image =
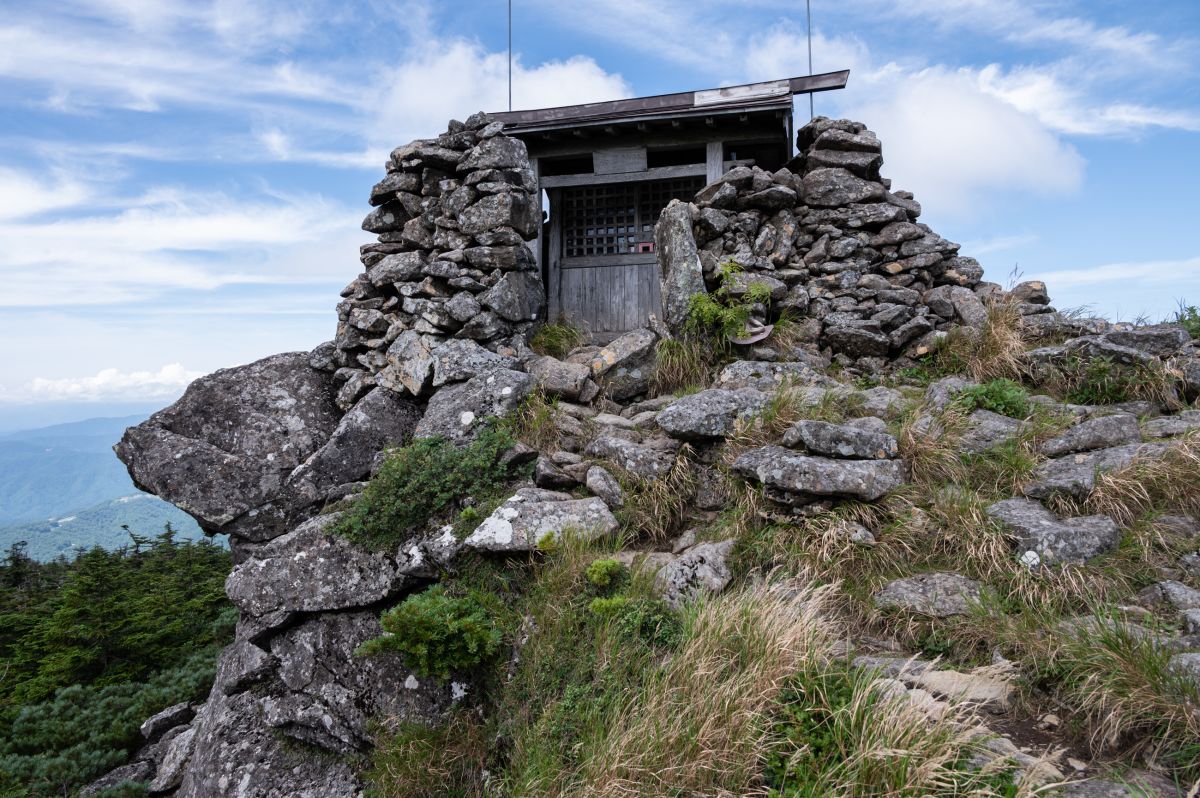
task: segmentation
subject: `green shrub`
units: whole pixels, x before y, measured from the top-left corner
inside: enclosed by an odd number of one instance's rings
[[[393,452],[359,498],[336,525],[335,531],[362,545],[375,549],[393,548],[434,519],[446,515],[466,497],[484,500],[500,490],[507,482],[508,470],[500,457],[514,444],[511,435],[499,425],[490,425],[481,430],[476,440],[468,446],[459,448],[441,438],[421,439]]]
[[[1173,379],[1162,366],[1154,363],[1144,364],[1121,364],[1110,359],[1097,357],[1088,359],[1070,358],[1052,368],[1042,377],[1061,394],[1065,400],[1072,403],[1093,405],[1116,404],[1139,399],[1148,400],[1170,406],[1177,401]]]
[[[608,588],[613,587],[623,579],[626,571],[625,566],[613,559],[606,558],[593,561],[586,569],[585,576],[588,582],[599,588]]]
[[[391,652],[401,653],[407,666],[422,675],[447,679],[452,672],[475,668],[493,655],[500,646],[501,633],[488,608],[488,596],[474,589],[463,596],[448,596],[443,585],[436,585],[423,592],[410,597],[381,615],[381,623],[386,635],[366,642],[358,650],[359,655],[372,655]]]
[[[629,598],[625,596],[615,596],[611,597],[601,597],[593,599],[589,605],[589,612],[598,617],[607,620],[617,616],[624,612],[630,602]]]
[[[175,703],[199,700],[207,693],[215,674],[216,648],[208,648],[194,654],[177,667],[160,672],[145,682],[129,682],[102,687],[75,685],[58,690],[50,699],[20,707],[7,707],[0,717],[0,796],[7,798],[35,798],[68,795],[115,767],[125,763],[131,751],[141,743],[139,726],[147,717]]]
[[[955,403],[967,412],[982,409],[1018,419],[1023,419],[1029,416],[1031,410],[1028,392],[1020,385],[1008,379],[995,379],[982,384],[968,387],[959,393],[955,399]]]
[[[1173,322],[1183,327],[1190,335],[1194,339],[1200,339],[1200,308],[1194,305],[1189,305],[1181,301],[1174,317]]]
[[[732,275],[742,272],[742,266],[730,260],[720,266],[718,273],[719,287],[712,293],[698,293],[690,296],[685,332],[694,336],[712,337],[723,346],[730,340],[743,335],[750,318],[750,310],[754,304],[770,304],[770,288],[762,283],[749,283],[744,294],[740,297],[733,296],[730,290],[729,279]]]
[[[530,348],[539,354],[546,355],[561,359],[584,342],[584,334],[579,328],[565,321],[561,321],[557,323],[548,323],[543,325],[536,330],[530,339]]]

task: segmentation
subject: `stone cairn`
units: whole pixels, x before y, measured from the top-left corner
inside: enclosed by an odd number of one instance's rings
[[[433,140],[418,140],[391,152],[386,177],[371,189],[370,204],[375,207],[363,221],[363,229],[378,235],[378,242],[360,247],[364,271],[342,291],[343,301],[337,305],[339,324],[331,359],[340,388],[337,402],[345,410],[376,384],[412,398],[427,396],[432,386],[432,351],[451,338],[474,341],[492,350],[515,354],[509,342],[540,318],[545,294],[532,253],[524,243],[537,235],[543,218],[535,178],[523,141],[502,134],[502,125],[479,113],[462,122],[452,121],[447,131]]]
[[[770,292],[771,308],[755,307],[750,328],[761,327],[785,311],[798,320],[798,340],[811,349],[823,349],[844,365],[856,364],[866,372],[890,366],[895,360],[928,354],[935,338],[954,325],[981,326],[987,319],[985,300],[1000,288],[981,281],[983,269],[975,259],[958,255],[959,247],[917,221],[922,208],[909,192],[891,190],[891,181],[880,177],[882,149],[879,139],[861,123],[818,117],[798,132],[799,155],[774,174],[755,167],[738,166],[699,192],[692,205],[667,209],[658,225],[659,251],[664,253],[664,314],[669,325],[678,328],[695,289],[723,290],[728,297],[741,298],[756,284]],[[750,349],[750,357],[772,360],[789,358],[769,345]],[[679,273],[695,269],[692,253],[697,253],[704,283]],[[720,267],[732,261],[740,270],[723,278]],[[692,236],[695,248],[678,242],[680,236]]]

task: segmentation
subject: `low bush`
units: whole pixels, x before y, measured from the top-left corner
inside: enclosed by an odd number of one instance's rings
[[[955,397],[955,403],[966,412],[982,409],[1014,418],[1021,419],[1027,418],[1031,411],[1028,393],[1022,386],[1012,380],[1000,378],[966,388]]]
[[[1135,364],[1121,364],[1106,358],[1069,358],[1053,366],[1039,369],[1035,379],[1060,394],[1066,401],[1077,404],[1096,405],[1116,404],[1136,400],[1147,400],[1170,407],[1178,403],[1173,376],[1159,363]]]
[[[597,588],[605,589],[614,587],[624,579],[627,569],[619,561],[609,558],[595,560],[587,567],[585,574],[587,581]]]
[[[447,679],[454,672],[473,669],[489,659],[499,648],[502,634],[493,618],[487,595],[475,589],[460,597],[447,594],[444,586],[439,584],[406,599],[395,607],[384,612],[380,619],[385,635],[362,644],[357,653],[366,656],[395,652],[403,657],[406,665],[423,676]]]
[[[561,359],[565,357],[573,350],[583,344],[585,337],[582,330],[568,322],[562,321],[557,323],[547,323],[538,328],[530,338],[530,348],[537,353]]]
[[[335,531],[360,544],[373,549],[394,548],[435,518],[449,515],[467,496],[481,502],[502,489],[509,479],[509,470],[500,457],[515,443],[510,433],[496,424],[484,428],[470,445],[460,448],[441,438],[422,439],[392,452],[380,470],[335,526]]]

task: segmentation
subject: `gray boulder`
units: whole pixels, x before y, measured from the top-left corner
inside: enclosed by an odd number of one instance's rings
[[[837,458],[868,459],[889,459],[898,456],[898,444],[894,437],[886,433],[851,425],[842,425],[812,420],[800,420],[784,433],[783,445],[792,448],[802,448],[813,454]]]
[[[421,414],[414,404],[386,388],[373,388],[340,420],[327,442],[292,472],[288,479],[298,492],[314,502],[327,498],[331,489],[364,479],[368,474],[375,455],[386,448],[404,446],[410,441]]]
[[[621,335],[595,353],[590,362],[593,378],[602,384],[614,401],[625,401],[648,390],[653,375],[655,346],[658,338],[650,329],[642,328]]]
[[[982,585],[976,581],[955,573],[935,572],[892,581],[874,595],[874,602],[878,608],[897,609],[932,617],[946,617],[968,614],[973,603],[978,602],[982,595]]]
[[[665,324],[674,332],[679,332],[687,320],[690,300],[693,295],[706,292],[702,268],[692,230],[692,221],[689,206],[685,201],[673,200],[662,212],[656,225],[654,233],[661,285],[662,304]]]
[[[585,450],[587,455],[594,458],[608,460],[627,472],[644,479],[651,479],[667,474],[674,462],[674,452],[645,445],[614,436],[602,435],[591,442]]]
[[[1142,442],[1137,417],[1129,414],[1115,414],[1106,416],[1100,416],[1084,421],[1061,434],[1044,442],[1039,448],[1040,452],[1046,456],[1055,457],[1070,453],[1086,451]]]
[[[770,396],[754,389],[745,388],[736,390],[710,389],[686,396],[668,406],[659,413],[656,420],[659,426],[670,436],[686,441],[703,441],[720,439],[733,434],[737,421],[748,418],[761,411],[767,405]]]
[[[421,397],[428,393],[432,377],[434,361],[432,351],[441,339],[428,337],[411,330],[405,330],[389,346],[385,354],[385,366],[376,376],[376,380],[379,385],[397,392],[406,392],[415,397]]]
[[[727,561],[736,541],[727,540],[716,543],[704,543],[693,546],[655,573],[655,586],[668,604],[677,608],[703,594],[716,594],[727,586],[732,577]]]
[[[196,714],[188,702],[182,702],[162,710],[143,721],[139,729],[141,736],[148,742],[153,743],[162,737],[167,731],[181,725],[189,723]]]
[[[325,444],[337,426],[341,415],[334,401],[335,389],[332,376],[309,366],[307,352],[271,356],[247,366],[221,370],[194,382],[177,402],[136,427],[129,428],[114,449],[138,487],[171,502],[196,518],[204,529],[263,541],[284,532],[296,513],[294,497],[285,484],[289,474]]]
[[[1071,454],[1046,461],[1034,470],[1031,481],[1024,488],[1025,495],[1043,500],[1057,493],[1081,499],[1086,497],[1095,487],[1097,474],[1126,468],[1139,458],[1161,458],[1170,448],[1169,444],[1149,443],[1145,444],[1131,444],[1088,452]]]
[[[812,386],[825,387],[838,387],[842,385],[832,378],[820,373],[806,363],[798,362],[770,362],[741,360],[731,363],[723,368],[714,383],[714,387],[729,390],[752,388],[766,393],[785,387]]]
[[[976,454],[981,453],[1007,442],[1021,435],[1026,426],[1023,422],[984,409],[980,409],[971,413],[967,420],[967,427],[959,441],[961,449],[966,452]]]
[[[312,612],[367,606],[391,594],[405,583],[407,558],[397,559],[396,552],[375,552],[369,551],[330,531],[341,518],[340,512],[318,516],[302,524],[293,531],[271,541],[233,569],[226,581],[226,593],[239,609],[256,617],[279,611]]]
[[[151,793],[165,792],[176,788],[182,780],[194,747],[196,732],[194,728],[187,728],[164,742],[165,751],[154,778],[150,783],[148,788]]]
[[[521,489],[501,505],[463,541],[464,548],[498,552],[535,550],[543,537],[558,540],[565,532],[577,535],[589,540],[602,537],[616,530],[618,523],[604,502],[599,498],[571,499],[569,495],[541,490]]]
[[[1144,423],[1142,430],[1146,438],[1153,439],[1167,438],[1185,435],[1191,432],[1200,430],[1200,410],[1184,410],[1175,415],[1152,419]]]
[[[1107,516],[1100,515],[1059,519],[1039,502],[1021,498],[1012,498],[995,503],[987,508],[987,514],[1019,538],[1018,547],[1022,561],[1030,565],[1057,563],[1083,563],[1116,547],[1122,535],[1119,526]]]
[[[585,365],[561,361],[553,357],[543,356],[526,363],[526,369],[543,391],[552,396],[556,396],[573,401],[579,399],[590,387],[591,370]]]
[[[733,468],[741,475],[783,492],[817,497],[828,496],[856,498],[872,502],[903,484],[906,478],[903,461],[889,460],[849,461],[801,455],[779,446],[767,446],[746,452],[736,459]]]
[[[444,387],[437,391],[430,400],[425,413],[414,431],[414,438],[442,437],[460,446],[473,440],[484,423],[491,418],[502,417],[516,409],[533,388],[533,379],[527,374],[506,369],[498,369],[472,378],[466,382]]]
[[[600,466],[591,466],[586,473],[585,485],[589,491],[605,502],[609,507],[616,508],[622,507],[624,503],[624,497],[623,490],[618,480],[607,470]]]
[[[1162,324],[1134,328],[1127,330],[1114,330],[1104,335],[1105,340],[1115,345],[1134,349],[1154,357],[1167,357],[1174,354],[1192,341],[1190,334],[1180,326],[1172,324]]]
[[[806,204],[815,207],[836,207],[848,205],[852,203],[877,202],[885,199],[886,192],[881,184],[860,178],[843,168],[819,168],[807,173],[803,179],[803,196]]]
[[[524,271],[513,271],[507,273],[492,287],[478,297],[479,302],[500,317],[511,322],[531,321],[540,318],[545,295],[541,281],[535,273]]]
[[[517,364],[516,358],[497,354],[486,349],[474,341],[463,339],[453,339],[442,344],[432,351],[433,367],[432,386],[436,388],[450,383],[464,381],[483,373],[499,369],[513,369]]]

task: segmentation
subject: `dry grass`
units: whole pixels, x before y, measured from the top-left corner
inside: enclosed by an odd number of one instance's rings
[[[666,474],[653,478],[644,478],[633,474],[612,463],[606,464],[612,473],[619,475],[624,492],[624,504],[618,513],[627,542],[644,541],[659,543],[668,539],[678,532],[690,509],[696,481],[692,465],[691,446],[684,445],[679,451],[671,468]]]
[[[760,584],[705,603],[694,610],[688,621],[684,645],[648,685],[631,696],[579,768],[576,778],[560,794],[613,798],[629,796],[706,795],[749,795],[758,780],[760,755],[768,744],[774,707],[786,679],[799,671],[813,669],[830,659],[835,633],[821,614],[830,590]]]
[[[505,421],[509,430],[515,439],[542,452],[552,452],[559,448],[561,434],[554,421],[558,412],[556,399],[549,398],[540,388],[533,391]]]
[[[1132,527],[1138,520],[1169,510],[1200,516],[1200,489],[1195,489],[1200,480],[1200,434],[1192,434],[1182,439],[1162,458],[1140,458],[1124,469],[1103,473],[1097,477],[1096,486],[1079,509],[1086,513],[1108,515],[1124,527]]]
[[[701,337],[689,336],[662,340],[656,345],[654,370],[651,380],[651,395],[658,396],[705,388],[712,384],[716,369],[722,358],[722,353],[712,341]]]
[[[1020,381],[1026,372],[1022,356],[1030,345],[1022,326],[1022,318],[1015,303],[1008,301],[997,301],[988,304],[987,320],[981,328],[961,327],[953,329],[937,348],[934,354],[934,361],[939,370],[949,373],[967,374],[977,381],[1005,378]]]
[[[1145,629],[1111,616],[1098,615],[1092,623],[1080,625],[1074,635],[1069,635],[1051,665],[1058,673],[1058,698],[1087,719],[1089,741],[1095,752],[1154,752],[1169,757],[1173,750],[1183,749],[1181,759],[1176,758],[1173,763],[1192,779],[1200,778],[1200,687],[1195,680],[1167,666],[1174,650],[1162,644]]]

